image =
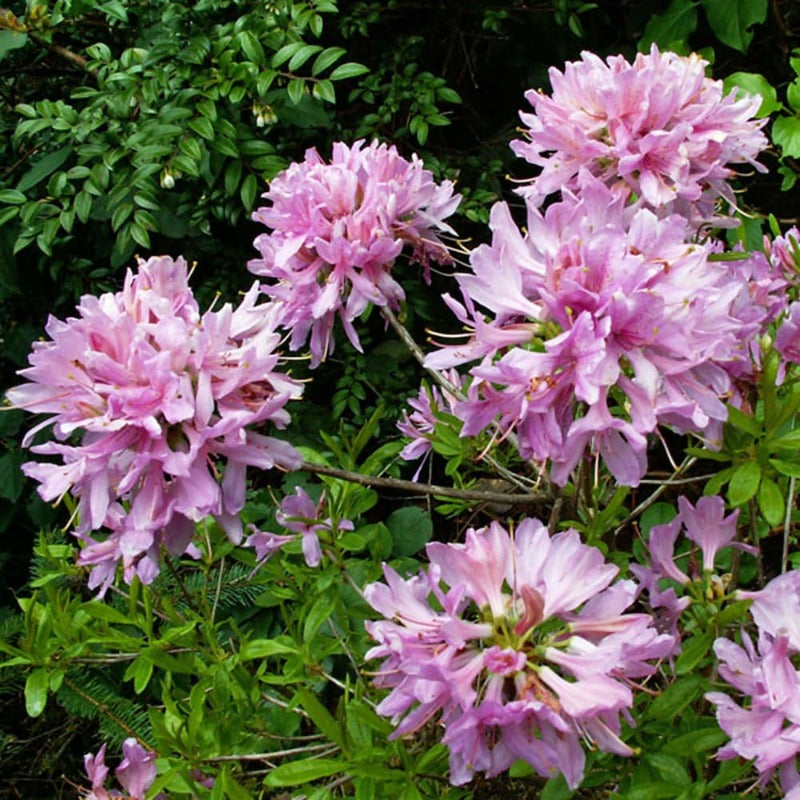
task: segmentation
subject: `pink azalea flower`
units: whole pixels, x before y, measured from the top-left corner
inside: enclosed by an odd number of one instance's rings
[[[454,414],[458,399],[448,391],[424,384],[420,388],[417,398],[410,398],[406,401],[412,409],[411,413],[404,411],[402,419],[397,423],[398,430],[411,440],[400,453],[400,457],[407,461],[421,460],[413,480],[417,479],[432,449],[431,437],[438,421],[436,414]],[[448,370],[444,376],[457,388],[461,388],[461,377],[453,370]]]
[[[738,592],[737,597],[754,600],[750,610],[758,629],[757,646],[743,633],[741,646],[725,638],[718,638],[713,646],[720,663],[719,676],[746,699],[741,705],[723,691],[709,693],[705,697],[715,705],[718,724],[731,738],[716,754],[719,759],[743,758],[752,760],[759,773],[761,785],[766,785],[776,770],[787,798],[800,794],[800,780],[797,769],[797,758],[800,751],[800,675],[791,658],[799,652],[800,640],[796,639],[800,580],[796,571],[777,576],[760,592]]]
[[[670,655],[673,638],[656,632],[648,615],[625,613],[637,594],[630,580],[612,584],[618,568],[604,562],[601,552],[582,543],[573,530],[551,536],[538,520],[524,519],[512,536],[499,524],[467,532],[465,545],[432,543],[427,546],[430,567],[406,580],[384,565],[385,582],[367,585],[364,598],[386,619],[366,623],[368,632],[377,643],[366,656],[384,660],[375,683],[391,690],[377,709],[397,726],[393,736],[410,734],[439,714],[450,753],[451,782],[462,785],[480,770],[491,776],[502,772],[518,759],[524,759],[545,778],[561,772],[573,790],[583,780],[582,738],[607,751],[629,756],[633,751],[620,740],[621,718],[633,704],[632,681],[654,672],[652,661]]]
[[[317,505],[302,487],[296,486],[294,494],[285,497],[276,513],[277,522],[294,533],[300,533],[302,537],[302,550],[307,564],[312,567],[319,566],[322,556],[319,534],[323,532],[354,530],[354,523],[349,519],[340,519],[335,524],[331,518],[320,519],[320,514],[326,506],[324,494]]]
[[[753,119],[762,101],[758,96],[723,95],[723,83],[705,77],[706,62],[696,54],[685,58],[672,53],[660,53],[654,44],[648,54],[639,53],[631,64],[621,56],[612,56],[605,62],[591,52],[583,52],[580,61],[566,63],[563,73],[553,67],[549,72],[552,95],[530,90],[525,96],[535,113],[521,113],[526,138],[512,143],[513,152],[542,169],[540,175],[520,193],[537,206],[552,192],[575,188],[579,172],[585,169],[627,197],[634,195],[651,208],[667,208],[696,219],[695,225],[713,215],[714,200],[721,196],[735,206],[733,192],[727,181],[735,175],[731,165],[748,164],[765,171],[755,160],[768,143],[761,130],[765,121]]]
[[[25,445],[39,429],[52,424],[56,440],[32,447],[34,453],[58,456],[63,463],[26,463],[22,470],[40,482],[39,495],[51,502],[69,491],[79,499],[77,535],[86,543],[79,562],[93,567],[89,585],[103,593],[113,579],[117,564],[122,561],[125,580],[152,581],[158,571],[162,547],[175,556],[189,552],[196,522],[212,514],[237,543],[242,534],[238,513],[244,505],[247,466],[297,468],[302,458],[289,444],[251,430],[268,422],[281,429],[290,421],[285,404],[301,395],[302,386],[278,371],[280,337],[276,330],[278,309],[273,305],[257,305],[258,287],[255,283],[236,309],[229,305],[201,314],[189,288],[186,261],[164,256],[140,262],[137,272],[128,271],[121,293],[82,297],[77,316],[63,321],[51,317],[46,328],[50,340],[35,343],[29,366],[20,373],[28,382],[7,392],[11,405],[48,416],[26,436]],[[103,540],[94,539],[89,533],[104,528],[112,531]],[[80,437],[77,443],[65,441],[72,433]]]
[[[457,276],[465,304],[448,303],[471,332],[468,343],[444,347],[426,358],[426,366],[442,369],[477,359],[466,401],[457,404],[455,414],[463,420],[462,436],[476,435],[496,420],[502,432],[515,432],[521,456],[542,464],[550,461],[552,481],[562,485],[586,453],[599,454],[619,483],[636,486],[646,470],[648,437],[660,425],[698,432],[713,442],[727,416],[725,401],[733,391],[731,364],[749,358],[744,330],[755,337],[761,324],[735,316],[741,294],[747,294],[753,273],[709,260],[715,248],[694,242],[687,221],[676,215],[660,219],[649,210],[627,206],[624,200],[586,172],[579,174],[579,194],[568,193],[542,213],[529,207],[526,234],[519,230],[503,204],[492,211],[493,242],[478,247],[470,257],[471,273]],[[486,318],[472,302],[481,302],[494,316]],[[499,284],[498,271],[507,276]]]
[[[124,790],[124,794],[114,789],[107,791],[105,785],[109,771],[104,762],[107,744],[102,745],[96,756],[88,753],[84,758],[85,769],[92,785],[90,791],[83,796],[88,800],[112,800],[112,798],[126,798],[126,800],[145,800],[145,796],[156,777],[155,754],[144,749],[135,738],[127,738],[123,744],[123,759],[115,770],[115,775],[120,785]],[[165,797],[160,793],[159,798]]]
[[[361,348],[352,322],[371,304],[396,308],[406,295],[390,273],[403,248],[410,248],[410,261],[422,264],[427,279],[430,261],[449,264],[452,260],[438,232],[455,233],[443,220],[454,212],[460,199],[449,180],[438,186],[416,155],[409,161],[401,157],[394,146],[358,141],[351,148],[342,143],[334,144],[331,162],[326,164],[314,148],[307,151],[304,162],[293,164],[273,180],[264,198],[272,203],[255,211],[254,219],[273,230],[254,240],[261,257],[249,261],[248,269],[271,280],[261,289],[282,304],[282,325],[292,331],[291,348],[300,349],[309,338],[313,367],[335,348],[331,330],[338,316],[352,345]]]

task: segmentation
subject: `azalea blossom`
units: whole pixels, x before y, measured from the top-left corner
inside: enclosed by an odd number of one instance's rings
[[[430,261],[446,264],[452,260],[439,234],[455,232],[443,221],[455,211],[460,199],[449,180],[437,185],[416,155],[409,161],[400,156],[396,148],[375,141],[366,146],[361,139],[351,146],[335,142],[330,163],[326,163],[314,148],[308,150],[302,163],[294,163],[272,181],[264,197],[271,204],[257,209],[253,218],[272,230],[257,237],[254,243],[261,256],[248,262],[249,270],[270,280],[261,289],[282,304],[281,324],[292,332],[290,346],[299,350],[309,339],[313,367],[334,350],[333,325],[338,316],[350,341],[359,350],[361,345],[352,322],[371,304],[397,308],[406,295],[392,275],[392,266],[405,248],[411,262],[422,264],[427,279]]]
[[[27,382],[7,392],[12,406],[48,416],[25,437],[28,446],[37,431],[52,424],[55,440],[31,447],[34,453],[58,457],[62,462],[27,462],[22,470],[40,482],[39,493],[48,502],[70,492],[79,499],[76,535],[85,542],[79,562],[93,567],[89,587],[106,591],[121,561],[127,583],[136,576],[147,584],[158,574],[161,548],[174,555],[197,553],[191,542],[196,522],[212,514],[236,543],[243,535],[238,514],[245,502],[246,467],[295,469],[303,459],[289,444],[254,430],[268,423],[282,429],[290,421],[285,405],[302,394],[302,386],[279,371],[278,309],[273,304],[258,304],[258,284],[254,284],[239,304],[201,313],[189,287],[186,261],[163,256],[140,262],[136,272],[129,270],[121,293],[82,297],[75,316],[64,321],[51,317],[45,328],[50,339],[34,343],[29,367],[20,372]],[[93,538],[92,531],[107,530],[105,538]]]
[[[633,682],[654,672],[652,662],[671,654],[673,637],[657,633],[648,614],[626,613],[637,593],[633,581],[614,581],[618,568],[605,562],[599,550],[583,544],[574,529],[552,536],[538,520],[524,519],[511,536],[499,523],[467,532],[465,544],[428,544],[429,568],[407,579],[384,565],[385,582],[365,587],[365,599],[386,619],[366,623],[369,634],[377,643],[366,657],[383,659],[375,684],[391,690],[376,710],[397,725],[393,737],[410,734],[438,716],[450,754],[450,779],[453,784],[467,783],[477,771],[494,777],[522,758],[546,778],[561,772],[572,790],[582,782],[585,759],[582,738],[607,752],[628,756],[634,751],[620,739],[622,718],[628,719],[633,699]]]
[[[413,479],[417,479],[432,449],[431,438],[437,423],[437,414],[454,414],[458,402],[457,397],[448,390],[422,384],[416,398],[410,398],[406,401],[413,411],[404,411],[403,416],[397,424],[398,430],[410,439],[400,453],[400,457],[406,461],[421,460]],[[461,389],[461,378],[455,370],[448,370],[444,375],[455,389]]]
[[[314,567],[319,566],[322,556],[319,533],[326,532],[353,530],[355,526],[351,520],[341,519],[335,522],[329,517],[321,520],[320,515],[326,505],[324,492],[317,505],[302,487],[296,486],[294,494],[285,496],[276,514],[276,520],[288,530],[301,534],[304,558],[309,566]]]
[[[687,221],[676,214],[661,219],[649,210],[628,206],[623,197],[583,171],[577,193],[565,192],[562,202],[551,204],[544,213],[529,206],[526,232],[520,231],[505,204],[497,204],[491,212],[492,243],[479,246],[470,256],[471,272],[456,275],[464,300],[463,305],[448,297],[448,303],[467,329],[467,342],[442,347],[425,358],[427,367],[441,369],[480,359],[470,370],[472,379],[466,401],[458,404],[455,412],[464,422],[462,435],[476,435],[496,419],[502,432],[516,432],[521,456],[543,464],[550,461],[552,481],[562,485],[587,451],[600,455],[618,482],[636,486],[646,470],[647,437],[660,425],[701,433],[711,444],[719,440],[727,411],[725,400],[733,394],[732,375],[738,362],[750,362],[749,340],[761,327],[736,316],[740,295],[749,291],[750,271],[731,271],[724,262],[712,260],[713,246],[693,241]]]
[[[531,90],[524,95],[533,108],[533,113],[521,113],[526,138],[512,142],[513,152],[542,169],[538,177],[519,192],[538,207],[550,193],[576,187],[580,171],[587,170],[625,197],[634,197],[652,209],[678,211],[696,225],[713,216],[714,201],[720,196],[735,206],[734,194],[728,182],[735,174],[732,165],[747,164],[766,171],[755,159],[768,143],[761,129],[766,121],[753,119],[762,101],[759,96],[738,96],[735,92],[725,95],[722,82],[705,77],[707,62],[695,54],[685,57],[669,52],[661,53],[654,44],[649,53],[639,53],[631,64],[622,56],[613,56],[604,61],[590,52],[582,52],[580,61],[566,63],[563,73],[552,67],[549,72],[552,94]]]
[[[743,758],[753,760],[763,787],[777,771],[785,797],[794,799],[800,795],[800,778],[797,767],[797,757],[800,752],[800,673],[795,666],[800,649],[800,639],[797,635],[797,621],[800,608],[800,570],[777,576],[760,592],[738,592],[737,597],[754,600],[750,610],[758,629],[756,644],[743,632],[740,645],[724,637],[716,639],[714,650],[720,662],[719,675],[731,688],[731,694],[743,695],[744,701],[740,704],[729,694],[721,691],[708,693],[705,698],[716,706],[717,722],[731,739],[717,751],[717,759]]]
[[[123,744],[123,759],[115,770],[115,776],[120,785],[124,789],[124,793],[114,789],[106,790],[105,786],[109,771],[105,763],[106,744],[104,743],[96,755],[88,754],[84,757],[84,764],[87,775],[91,783],[91,788],[88,793],[81,795],[88,800],[111,800],[115,798],[124,798],[128,800],[145,800],[145,796],[156,777],[155,754],[142,747],[135,738],[130,737]],[[160,793],[158,798],[165,798]]]

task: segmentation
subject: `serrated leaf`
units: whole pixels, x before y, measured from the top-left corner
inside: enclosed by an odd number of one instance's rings
[[[768,7],[767,0],[701,0],[710,26],[719,40],[725,44],[741,52],[746,51],[754,35],[751,29],[755,24],[762,23],[766,18]]]
[[[728,499],[733,506],[740,506],[746,503],[755,496],[758,489],[761,477],[761,466],[756,460],[749,460],[736,467],[730,479],[728,489]]]
[[[337,67],[329,76],[329,80],[333,81],[349,79],[370,72],[369,68],[361,64],[354,62],[348,62]]]

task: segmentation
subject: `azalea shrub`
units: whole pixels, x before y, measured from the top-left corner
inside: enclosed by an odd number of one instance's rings
[[[422,798],[513,797],[732,798],[752,789],[768,797],[799,797],[800,573],[795,567],[800,388],[798,333],[800,232],[770,219],[753,244],[740,187],[768,144],[760,98],[708,78],[705,60],[652,48],[632,59],[585,54],[550,73],[550,91],[529,91],[513,152],[535,173],[491,209],[486,243],[467,246],[457,233],[457,188],[393,144],[361,140],[315,149],[274,177],[252,217],[263,228],[241,273],[259,276],[240,297],[202,309],[191,286],[192,268],[179,254],[145,257],[129,268],[119,290],[82,297],[73,316],[50,319],[6,401],[12,409],[43,415],[22,442],[33,455],[22,467],[45,500],[69,507],[67,528],[40,533],[29,590],[18,599],[21,612],[0,644],[6,668],[22,671],[27,714],[40,718],[57,705],[98,732],[70,780],[76,796],[91,798]],[[304,430],[306,395],[333,353],[363,351],[361,330],[378,319],[426,374],[399,415],[380,404],[361,426]],[[407,327],[406,277],[417,271],[433,287],[445,281],[440,328],[419,343]]]

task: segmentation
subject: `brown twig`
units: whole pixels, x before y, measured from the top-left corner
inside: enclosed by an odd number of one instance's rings
[[[420,494],[511,505],[525,505],[544,504],[550,500],[549,496],[542,492],[533,492],[525,494],[518,494],[457,488],[406,480],[376,476],[364,475],[355,472],[304,462],[301,469],[310,473],[333,477],[366,486],[383,488]]]

